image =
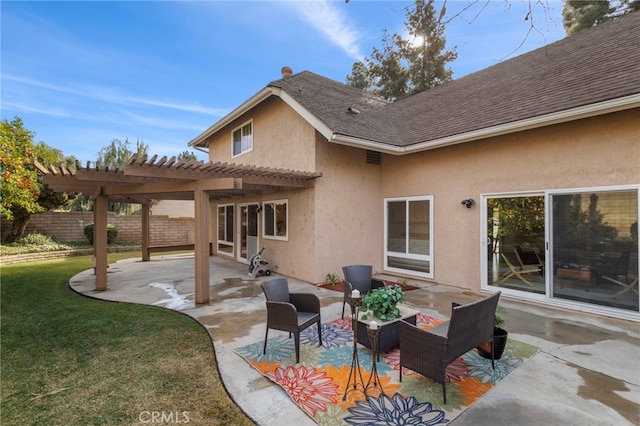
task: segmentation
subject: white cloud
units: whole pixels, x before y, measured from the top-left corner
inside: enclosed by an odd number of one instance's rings
[[[131,96],[125,95],[114,89],[94,86],[81,85],[77,83],[72,83],[73,87],[69,86],[56,85],[19,76],[11,75],[4,75],[3,80],[11,81],[56,92],[70,94],[76,96],[122,105],[140,105],[160,107],[179,111],[192,112],[213,116],[220,117],[228,113],[229,109],[215,108],[211,108],[198,105],[167,102],[155,99]]]
[[[325,0],[319,1],[307,1],[299,2],[295,1],[287,3],[291,6],[298,12],[303,19],[309,23],[329,40],[339,47],[353,59],[360,60],[363,58],[358,42],[359,36],[359,31],[348,23],[346,18],[346,14],[340,11],[336,6],[338,3]]]

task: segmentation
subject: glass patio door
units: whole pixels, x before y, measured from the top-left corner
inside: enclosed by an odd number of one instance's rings
[[[250,204],[238,204],[238,220],[239,248],[237,254],[238,261],[248,262],[251,257],[258,252],[259,239],[258,236],[258,222],[259,205],[256,203]]]
[[[625,310],[638,311],[639,306],[638,283],[638,190],[621,190],[619,191],[592,191],[560,193],[550,195],[552,213],[551,251],[553,258],[553,268],[550,273],[552,298],[588,303]]]
[[[545,294],[545,206],[543,194],[531,195],[495,197],[486,200],[487,215],[487,283],[492,286],[516,290],[529,293]]]
[[[551,191],[545,194],[499,195],[486,197],[484,201],[486,216],[486,262],[483,266],[486,285],[531,300],[549,300],[559,305],[563,304],[589,306],[588,310],[596,312],[610,312],[614,309],[639,313],[640,299],[638,287],[638,188],[605,190]]]

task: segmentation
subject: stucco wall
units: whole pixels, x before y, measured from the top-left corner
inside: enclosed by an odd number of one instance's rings
[[[315,157],[317,161],[316,171],[322,172],[323,176],[315,180],[315,188],[283,192],[255,197],[237,198],[221,204],[235,203],[235,242],[239,241],[237,230],[237,204],[287,198],[289,205],[289,241],[273,240],[261,237],[260,244],[267,247],[266,256],[271,268],[277,267],[277,273],[315,283],[324,282],[327,273],[335,273],[342,278],[342,266],[353,264],[373,264],[375,270],[381,270],[382,260],[383,228],[382,222],[383,212],[380,195],[381,165],[366,164],[366,154],[364,150],[331,144],[317,132],[315,138]],[[275,147],[271,148],[282,156],[290,157],[291,151]],[[217,211],[218,203],[212,203],[212,210]],[[217,227],[217,217],[211,227]],[[302,123],[309,129],[313,130],[308,124]],[[256,145],[254,149],[259,152],[260,148]]]
[[[371,264],[377,272],[382,270],[383,226],[383,204],[380,196],[382,169],[381,165],[366,163],[366,150],[332,144],[318,134],[316,148],[318,170],[323,172],[323,177],[316,180],[315,202],[316,216],[316,262],[313,274],[315,282],[322,282],[330,271],[342,277],[342,266],[354,264]]]
[[[194,200],[161,200],[151,206],[151,215],[161,216],[164,215],[173,218],[194,218]]]
[[[271,99],[218,133],[209,146],[210,160],[274,168],[290,169],[300,171],[315,171],[315,130],[288,106],[278,99]],[[211,202],[212,218],[212,241],[217,241],[217,205],[222,204],[235,204],[234,239],[236,243],[236,251],[240,238],[238,232],[238,203],[262,203],[269,200],[287,199],[289,211],[289,241],[284,241],[262,238],[262,216],[259,224],[260,246],[267,247],[265,255],[269,263],[268,268],[275,268],[278,273],[314,282],[316,278],[313,272],[316,257],[314,189],[302,189],[298,190],[244,197],[238,197],[222,202]],[[253,120],[253,151],[231,159],[231,135],[233,130],[251,119]],[[238,255],[234,251],[234,259]]]
[[[552,189],[609,186],[640,183],[640,137],[639,110],[634,110],[500,137],[467,144],[448,147],[407,156],[383,156],[382,197],[433,195],[435,208],[434,263],[435,281],[478,291],[481,285],[480,268],[481,229],[479,204],[469,210],[460,204],[462,199],[473,198],[479,203],[482,194],[547,190]]]
[[[289,202],[289,242],[261,238],[260,244],[267,247],[266,255],[271,267],[277,265],[277,273],[292,276],[311,282],[323,282],[329,272],[342,276],[341,266],[357,263],[373,264],[377,271],[381,269],[383,232],[382,223],[382,203],[379,195],[381,166],[366,163],[366,151],[330,143],[289,107],[279,100],[273,100],[229,126],[226,130],[219,133],[210,146],[210,160],[288,169],[320,172],[324,175],[316,180],[314,189],[284,192],[256,197],[239,198],[227,201],[236,204],[286,198]],[[254,151],[230,159],[231,130],[253,118]],[[213,202],[212,211],[217,211],[218,202]],[[235,225],[236,231],[235,238],[238,242],[237,217]],[[217,225],[217,218],[213,219],[212,229]]]
[[[279,99],[272,98],[217,133],[215,138],[211,138],[209,147],[210,161],[232,162],[238,164],[277,168],[290,169],[298,171],[315,171],[314,130],[304,119]],[[253,119],[253,150],[231,159],[232,149],[232,131],[243,124]]]

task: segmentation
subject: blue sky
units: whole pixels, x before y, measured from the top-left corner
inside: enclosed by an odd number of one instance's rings
[[[265,1],[177,1],[45,2],[3,0],[1,4],[1,119],[23,118],[24,126],[35,133],[35,141],[41,141],[84,162],[95,160],[99,151],[113,139],[130,140],[133,149],[138,138],[148,145],[150,154],[174,156],[188,149],[187,143],[272,81],[279,78],[281,66],[290,65],[296,73],[305,69],[343,83],[355,61],[371,54],[372,48],[380,45],[383,30],[404,33],[405,8],[411,1]],[[562,1],[542,0],[546,8],[533,1],[535,30],[529,33],[531,21],[525,21],[529,0],[493,1],[475,4],[446,27],[447,49],[457,47],[458,59],[449,65],[457,78],[565,37],[561,15]],[[447,12],[452,15],[468,6],[470,1],[448,1]]]

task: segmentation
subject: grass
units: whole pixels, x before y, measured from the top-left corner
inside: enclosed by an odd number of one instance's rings
[[[1,424],[93,425],[149,423],[153,412],[176,423],[218,425],[253,425],[252,421],[234,404],[224,389],[217,369],[210,339],[206,331],[190,317],[157,307],[101,301],[84,297],[72,291],[67,284],[70,277],[91,267],[91,257],[83,256],[59,260],[6,266],[2,268],[0,341],[1,373],[2,381],[0,406]],[[109,261],[139,255],[139,252],[110,254]]]

